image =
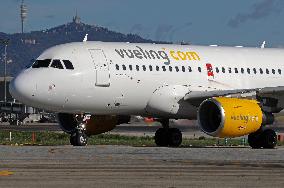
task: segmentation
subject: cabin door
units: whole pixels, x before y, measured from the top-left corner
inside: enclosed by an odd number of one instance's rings
[[[95,67],[96,75],[96,80],[95,85],[101,87],[109,87],[110,85],[110,75],[109,64],[103,51],[104,50],[98,49],[89,49],[89,52],[91,56]]]

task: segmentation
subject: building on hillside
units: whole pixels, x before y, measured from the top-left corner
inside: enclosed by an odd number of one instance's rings
[[[73,16],[73,23],[80,24],[81,24],[81,18],[78,16],[77,11],[76,9],[76,14],[74,18]]]

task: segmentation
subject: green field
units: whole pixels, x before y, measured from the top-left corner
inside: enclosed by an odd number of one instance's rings
[[[0,144],[3,145],[64,145],[69,145],[69,134],[64,133],[50,132],[25,132],[15,131],[11,132],[11,141],[10,138],[10,131],[2,131],[0,134]],[[118,145],[141,146],[150,147],[155,146],[154,139],[153,137],[145,136],[141,137],[133,136],[125,136],[110,134],[103,134],[90,137],[88,141],[88,145]],[[225,139],[209,138],[201,137],[197,139],[190,139],[184,138],[181,147],[195,147],[218,146],[247,146],[247,140],[238,138],[239,139]],[[278,145],[284,145],[284,143],[278,143]]]

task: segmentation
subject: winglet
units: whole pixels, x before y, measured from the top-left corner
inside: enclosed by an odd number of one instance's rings
[[[86,34],[83,40],[83,42],[86,42],[88,39],[88,34]]]

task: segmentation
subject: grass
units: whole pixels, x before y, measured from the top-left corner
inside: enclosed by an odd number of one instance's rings
[[[69,140],[69,134],[56,132],[34,132],[34,142],[33,139],[33,132],[29,132],[13,131],[12,134],[12,138],[10,142],[10,135],[9,131],[0,132],[0,145],[43,145],[47,146],[56,145],[70,145]],[[126,136],[110,134],[102,134],[93,136],[88,139],[88,145],[118,145],[139,146],[150,147],[155,146],[154,138],[147,136],[140,137],[134,136]],[[243,139],[236,138],[236,139],[226,139],[209,138],[201,137],[197,139],[192,139],[184,138],[181,147],[199,147],[222,146],[248,146],[247,142]],[[284,145],[284,143],[282,142],[277,145]]]

